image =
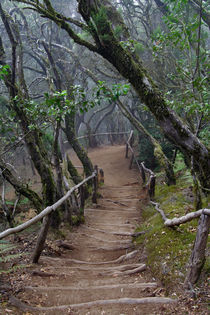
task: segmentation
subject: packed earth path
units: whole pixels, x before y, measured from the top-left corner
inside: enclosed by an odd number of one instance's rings
[[[65,239],[66,244],[71,244],[72,248],[64,250],[61,256],[57,257],[42,255],[39,264],[32,267],[32,271],[24,280],[25,288],[15,297],[11,297],[10,303],[17,305],[23,314],[56,314],[102,315],[170,314],[169,308],[175,303],[173,299],[164,296],[164,291],[152,276],[146,263],[146,256],[143,250],[135,245],[132,238],[136,228],[140,223],[140,213],[147,197],[145,192],[141,186],[139,172],[135,169],[129,170],[129,161],[125,157],[125,146],[107,146],[90,151],[89,155],[92,161],[104,170],[105,182],[99,189],[100,196],[97,205],[90,204],[85,207],[85,223],[69,232]]]

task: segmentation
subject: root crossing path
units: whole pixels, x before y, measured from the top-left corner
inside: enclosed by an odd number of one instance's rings
[[[105,184],[99,191],[102,197],[98,199],[98,204],[87,206],[85,212],[85,223],[71,232],[65,240],[73,250],[65,249],[60,257],[42,256],[39,265],[33,267],[33,271],[27,276],[25,290],[16,297],[11,297],[11,303],[17,307],[25,314],[67,314],[92,315],[107,314],[111,315],[156,314],[161,314],[161,308],[165,309],[174,303],[174,300],[161,294],[161,289],[150,275],[141,249],[135,247],[132,241],[132,236],[139,221],[142,201],[145,197],[139,183],[139,175],[136,170],[128,170],[129,161],[124,158],[124,146],[113,146],[93,150],[89,154],[93,162],[104,169],[105,177]]]

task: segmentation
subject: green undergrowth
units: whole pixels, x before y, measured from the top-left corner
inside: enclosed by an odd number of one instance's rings
[[[146,247],[147,257],[147,262],[153,274],[153,276],[161,280],[161,281],[169,292],[171,287],[174,287],[178,284],[183,283],[186,274],[187,266],[195,238],[198,223],[198,219],[195,219],[189,222],[173,228],[165,227],[162,217],[152,204],[148,204],[142,211],[142,222],[141,226],[137,228],[137,231],[146,231],[146,234],[140,236],[135,240],[137,244],[142,245]],[[157,176],[157,183],[155,197],[155,202],[159,203],[161,208],[169,219],[182,216],[189,212],[194,211],[193,206],[192,180],[189,171],[187,171],[178,165],[178,175],[177,184],[172,186],[168,186],[163,183],[162,175]],[[207,259],[203,272],[204,275],[209,268],[209,262]],[[204,199],[204,206],[206,206],[207,201]]]

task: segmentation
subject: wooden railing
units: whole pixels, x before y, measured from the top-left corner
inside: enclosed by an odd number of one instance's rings
[[[16,233],[20,232],[24,230],[30,226],[36,223],[48,215],[53,211],[54,211],[62,205],[72,194],[76,192],[79,197],[79,205],[82,212],[84,211],[85,199],[84,186],[88,181],[92,180],[93,191],[92,192],[92,201],[93,203],[97,203],[97,199],[98,177],[98,168],[99,167],[95,166],[95,169],[91,176],[90,176],[86,178],[81,182],[67,191],[67,193],[60,199],[52,205],[47,207],[37,215],[28,221],[13,228],[10,228],[0,233],[0,239],[2,239],[7,236]]]
[[[105,133],[98,133],[87,135],[77,137],[78,140],[90,137],[103,136],[118,135],[126,135],[130,133],[128,132],[107,132]]]
[[[134,161],[135,161],[141,175],[144,186],[147,189],[150,199],[153,199],[155,195],[155,181],[156,177],[154,173],[149,169],[145,167],[144,163],[143,161],[140,165],[135,153],[135,152],[133,148],[134,140],[134,131],[132,130],[126,143],[126,151],[125,158],[129,158],[129,149],[131,153],[129,168],[130,169],[131,169]]]

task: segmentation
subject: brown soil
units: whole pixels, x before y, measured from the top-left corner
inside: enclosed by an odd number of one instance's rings
[[[58,257],[42,256],[38,265],[35,265],[19,274],[24,286],[16,295],[19,300],[11,299],[12,304],[19,305],[21,310],[15,309],[8,305],[9,312],[4,314],[76,314],[83,315],[108,314],[112,315],[155,314],[172,314],[173,304],[170,299],[164,298],[164,290],[151,275],[147,266],[145,271],[145,253],[140,249],[135,250],[131,235],[139,223],[141,207],[146,201],[145,192],[141,188],[138,171],[128,169],[129,162],[125,157],[124,146],[113,146],[90,150],[89,155],[93,162],[103,169],[105,174],[105,184],[99,191],[102,197],[98,199],[98,205],[87,205],[85,212],[85,223],[69,232],[64,242],[73,246],[73,251],[67,248],[62,250],[62,255]],[[133,252],[134,257],[120,262],[119,257]],[[20,304],[20,299],[25,304]],[[74,159],[77,166],[78,161]]]

